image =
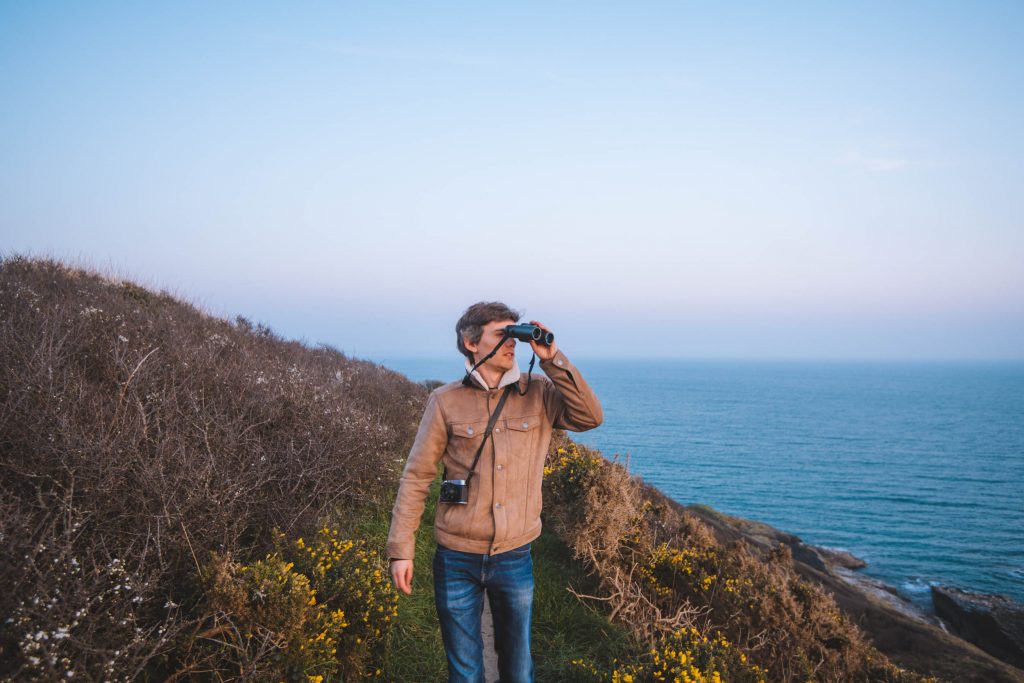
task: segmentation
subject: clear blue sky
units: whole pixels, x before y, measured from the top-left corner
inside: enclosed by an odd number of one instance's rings
[[[359,357],[436,356],[453,352],[453,321],[473,300],[501,299],[552,326],[570,356],[858,358],[1022,358],[1024,350],[1024,2],[693,3],[102,3],[3,2],[0,13],[0,250],[57,257],[168,289],[221,315],[245,314],[289,337],[328,342]]]

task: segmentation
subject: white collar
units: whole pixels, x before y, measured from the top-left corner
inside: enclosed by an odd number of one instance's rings
[[[514,367],[509,370],[500,378],[497,389],[503,388],[508,385],[519,381],[521,377],[521,371],[518,364],[518,360],[516,360]],[[478,370],[473,370],[471,376],[475,379],[479,385],[485,389],[490,389]],[[464,363],[468,373],[474,367],[467,358]]]

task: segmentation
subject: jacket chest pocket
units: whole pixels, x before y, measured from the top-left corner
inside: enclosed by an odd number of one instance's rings
[[[473,422],[468,422],[452,423],[450,427],[450,436],[457,438],[474,439],[482,436],[486,429],[487,421],[475,421]]]
[[[515,448],[521,448],[530,449],[536,442],[536,438],[539,431],[541,416],[538,414],[520,417],[510,417],[505,419],[505,424],[511,444]]]
[[[446,455],[459,469],[460,478],[466,474],[471,465],[477,449],[480,447],[487,424],[487,420],[482,421],[452,423],[449,428],[449,440]],[[449,471],[449,476],[453,478],[453,473]]]

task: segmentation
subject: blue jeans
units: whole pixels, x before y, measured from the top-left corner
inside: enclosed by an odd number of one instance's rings
[[[530,544],[496,555],[479,554],[456,551],[438,544],[433,560],[435,598],[449,669],[449,683],[485,683],[481,631],[481,616],[483,608],[483,596],[486,588],[494,623],[495,646],[501,683],[529,683],[533,681],[533,663],[530,651],[530,634],[534,585]]]

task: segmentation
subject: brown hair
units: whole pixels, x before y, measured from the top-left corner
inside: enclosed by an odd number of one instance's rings
[[[510,320],[517,321],[522,317],[520,313],[499,302],[478,302],[468,307],[464,312],[455,326],[458,350],[472,362],[474,354],[466,348],[464,342],[464,337],[468,337],[470,342],[475,344],[479,343],[482,336],[483,326],[490,322],[498,320]]]

